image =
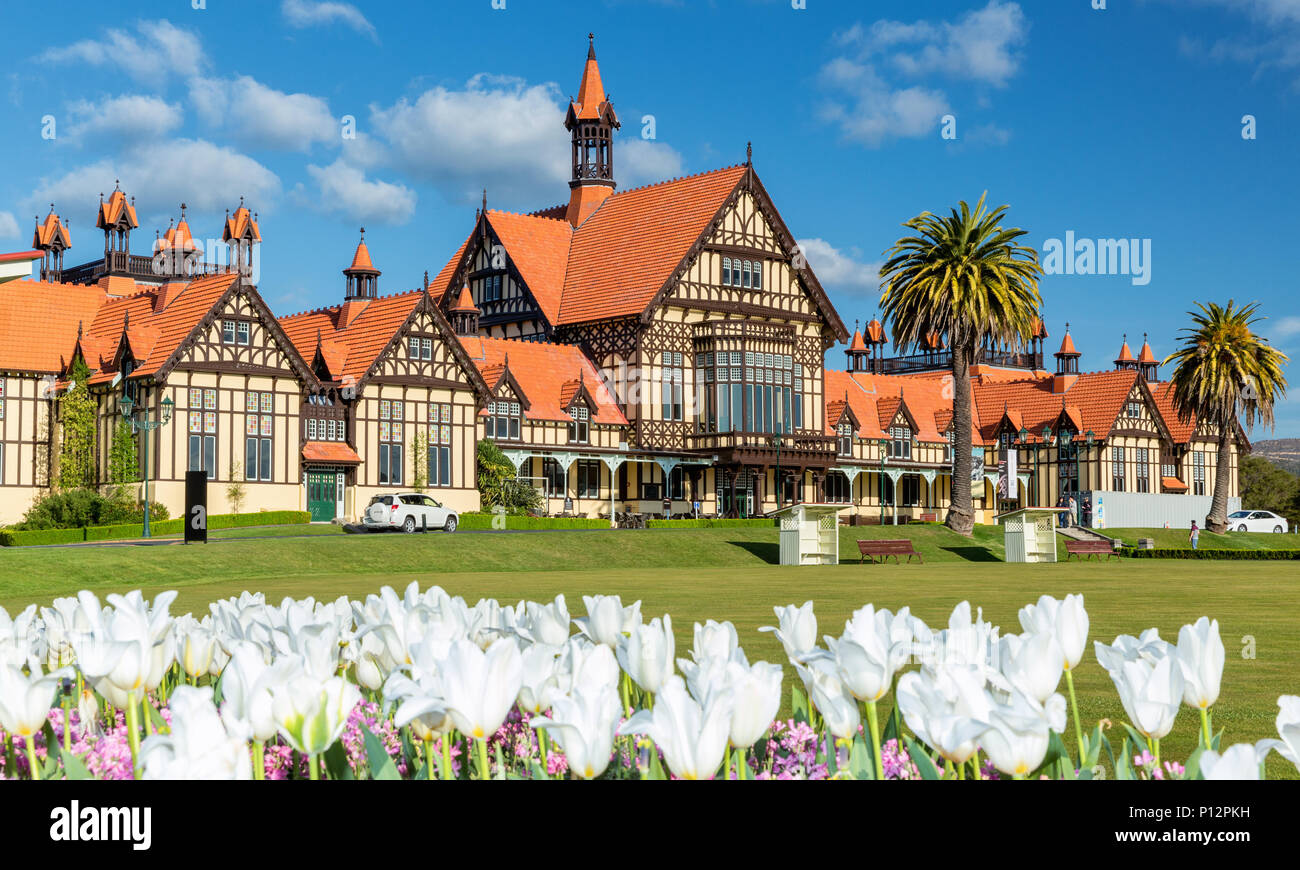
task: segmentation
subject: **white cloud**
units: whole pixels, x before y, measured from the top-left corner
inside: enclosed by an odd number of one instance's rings
[[[1293,336],[1300,335],[1300,317],[1296,316],[1288,316],[1278,320],[1271,330],[1272,334],[1280,339],[1285,339]]]
[[[349,165],[340,159],[326,167],[307,165],[307,171],[319,188],[320,198],[317,207],[328,213],[343,213],[369,223],[405,224],[414,215],[417,195],[407,187],[378,180],[368,180],[362,169]]]
[[[1250,18],[1254,25],[1239,35],[1224,37],[1209,41],[1184,35],[1179,38],[1178,49],[1185,56],[1198,60],[1219,63],[1235,63],[1254,67],[1256,77],[1272,71],[1279,71],[1285,76],[1292,78],[1292,87],[1300,92],[1300,78],[1296,75],[1300,67],[1300,0],[1196,0],[1203,5],[1212,5],[1238,11]]]
[[[890,139],[938,135],[941,117],[954,112],[948,93],[922,80],[935,76],[948,77],[964,85],[977,84],[1002,88],[1020,67],[1018,48],[1025,42],[1028,27],[1023,10],[1017,3],[992,0],[983,8],[969,12],[952,22],[878,20],[867,28],[857,23],[832,40],[846,52],[825,62],[819,74],[824,88],[837,94],[819,108],[820,117],[839,126],[846,139],[877,148]],[[986,123],[972,128],[981,131],[981,144],[1004,144],[1011,134]]]
[[[269,87],[248,76],[232,79],[196,78],[189,82],[189,97],[204,122],[229,134],[243,145],[291,151],[308,151],[314,143],[337,141],[342,134],[324,98],[302,93],[289,94]]]
[[[21,234],[18,224],[13,214],[7,211],[0,211],[0,238],[15,238],[20,236]]]
[[[165,213],[185,201],[194,211],[219,214],[241,195],[245,195],[250,206],[265,212],[272,209],[281,187],[279,177],[255,160],[231,149],[200,140],[177,139],[145,143],[116,158],[107,158],[72,170],[58,178],[42,180],[25,202],[30,208],[38,208],[51,202],[59,203],[62,214],[91,214],[97,205],[99,194],[110,189],[114,179],[120,179],[123,191],[137,198],[139,209]]]
[[[520,79],[477,74],[460,91],[438,86],[422,94],[413,102],[403,99],[389,108],[371,107],[373,127],[390,144],[392,165],[412,177],[438,186],[451,201],[466,203],[477,201],[484,186],[489,188],[489,199],[500,205],[505,201],[516,207],[535,208],[538,201],[553,202],[569,178],[569,144],[563,130],[563,111],[558,88],[553,84],[529,85]]]
[[[849,292],[870,292],[879,290],[880,280],[879,273],[882,262],[865,262],[859,249],[840,250],[821,238],[800,239],[798,243],[813,271],[822,285],[826,287]]]
[[[377,31],[371,23],[357,7],[349,3],[314,0],[283,0],[281,12],[292,27],[303,28],[333,24],[336,20],[378,41]]]
[[[72,121],[70,131],[73,137],[104,135],[126,138],[155,138],[166,135],[180,126],[183,120],[183,110],[178,104],[169,104],[156,96],[124,95],[106,99],[98,103],[80,100],[68,106]]]
[[[661,142],[643,139],[634,135],[624,140],[615,140],[615,173],[621,190],[682,176],[683,172],[683,159],[681,153]]]
[[[82,40],[70,45],[46,50],[39,58],[48,62],[79,61],[94,66],[118,66],[137,80],[152,81],[171,73],[186,77],[197,75],[206,64],[206,57],[199,39],[194,33],[176,26],[165,20],[137,22],[135,34],[116,28],[108,29],[103,38]]]

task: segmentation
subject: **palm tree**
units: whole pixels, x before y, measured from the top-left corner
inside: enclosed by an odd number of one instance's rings
[[[926,211],[903,225],[919,234],[901,239],[885,255],[887,262],[882,268],[882,308],[892,327],[896,349],[912,348],[926,335],[946,336],[952,354],[954,458],[950,504],[946,524],[951,530],[970,536],[974,523],[971,486],[972,452],[972,405],[969,368],[980,345],[987,340],[1015,345],[1030,339],[1042,304],[1037,284],[1042,273],[1035,250],[1016,243],[1025,230],[1003,228],[1000,223],[1008,205],[988,212],[984,194],[973,211],[964,201],[944,219]]]
[[[1189,312],[1195,326],[1181,330],[1183,345],[1163,362],[1177,362],[1172,378],[1174,407],[1183,423],[1196,418],[1214,425],[1219,435],[1214,491],[1206,529],[1219,534],[1227,529],[1227,503],[1230,486],[1232,447],[1240,431],[1239,414],[1249,429],[1257,422],[1272,428],[1276,401],[1285,396],[1286,382],[1282,368],[1289,358],[1254,333],[1252,326],[1262,319],[1255,315],[1259,303],[1237,307],[1232,299],[1227,306],[1196,304],[1200,310]]]

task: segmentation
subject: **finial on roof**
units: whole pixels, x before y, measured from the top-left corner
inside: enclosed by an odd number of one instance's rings
[[[124,331],[129,329],[129,310],[125,312],[124,317],[123,327]]]
[[[119,179],[115,179],[115,191],[121,190],[120,189],[120,181]]]
[[[481,207],[484,214],[487,210],[487,201],[486,188],[483,188],[482,195],[482,203]]]
[[[181,209],[181,220],[184,221],[185,219],[185,215],[187,208],[187,203],[182,202],[180,207]]]
[[[424,272],[424,279],[423,286],[426,290],[429,286],[429,277],[427,269]]]
[[[1065,325],[1066,333],[1069,334],[1070,329],[1070,325],[1068,321],[1067,321]]]
[[[746,166],[752,166],[752,141],[747,142],[746,157]]]
[[[322,342],[322,330],[318,325],[317,333],[317,337],[318,347]]]
[[[78,341],[82,340],[83,333],[83,329],[84,321],[79,320],[78,331]]]
[[[588,60],[596,60],[596,55],[594,49],[594,33],[589,33],[589,47]]]
[[[360,233],[362,242],[364,242],[365,230],[364,226],[363,226],[361,227],[360,228]]]
[[[241,209],[244,205],[244,197],[242,194],[240,197],[240,203]]]

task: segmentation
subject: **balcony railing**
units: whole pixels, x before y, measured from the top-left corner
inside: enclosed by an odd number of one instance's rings
[[[775,435],[771,433],[741,432],[721,432],[717,433],[693,433],[686,436],[687,449],[702,451],[736,449],[776,451]],[[796,434],[782,434],[780,451],[784,454],[811,453],[823,454],[836,452],[836,440],[833,436]]]
[[[905,356],[891,357],[873,361],[874,371],[883,374],[897,375],[921,372],[951,369],[952,363],[952,353],[948,350]],[[1030,369],[1041,369],[1043,365],[1043,354],[1039,352],[1030,352],[995,350],[981,348],[976,351],[974,363],[979,364]]]
[[[138,280],[149,282],[164,281],[173,278],[187,278],[224,273],[230,269],[227,265],[190,260],[184,263],[174,263],[167,257],[157,258],[132,254],[122,251],[109,251],[104,259],[87,263],[64,270],[62,276],[63,283],[86,284],[95,283],[102,277],[109,274],[122,275]]]

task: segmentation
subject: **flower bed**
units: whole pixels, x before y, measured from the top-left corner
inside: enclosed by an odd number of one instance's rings
[[[1085,728],[1074,702],[1074,675],[1088,651],[1088,616],[1081,596],[1043,597],[1019,611],[1021,634],[1003,634],[963,601],[942,630],[931,629],[904,608],[897,613],[867,605],[855,612],[839,637],[819,638],[812,602],[775,608],[773,631],[784,647],[794,679],[781,664],[749,661],[730,622],[694,624],[691,645],[680,658],[670,615],[644,620],[639,606],[606,596],[584,597],[586,616],[571,618],[565,598],[507,606],[485,599],[472,606],[435,586],[422,592],[414,582],[400,595],[390,587],[363,600],[286,600],[277,607],[250,593],[215,603],[204,619],[169,614],[177,593],[110,595],[106,607],[89,591],[11,616],[0,609],[0,778],[308,779],[1025,779],[1253,779],[1262,777],[1264,757],[1274,750],[1300,768],[1300,696],[1279,697],[1278,739],[1222,748],[1210,714],[1218,698],[1225,654],[1217,623],[1204,617],[1182,628],[1175,645],[1151,630],[1091,647],[1114,684],[1128,721]],[[1160,744],[1176,726],[1186,705],[1201,743],[1188,758],[1164,758]],[[788,694],[793,716],[777,721],[777,711]]]

